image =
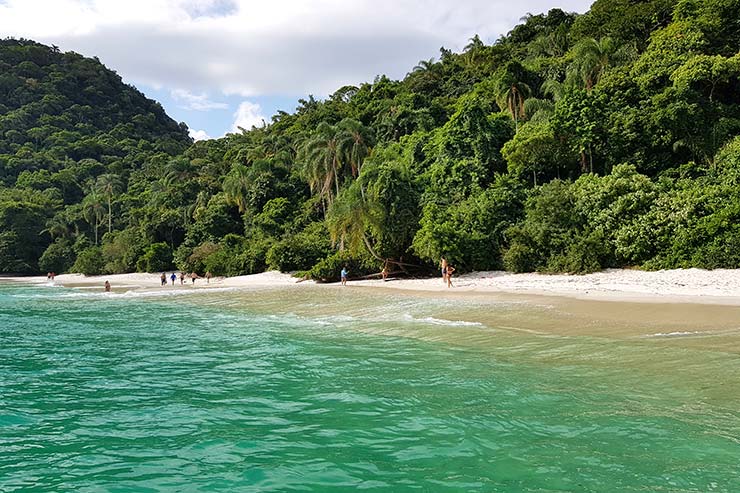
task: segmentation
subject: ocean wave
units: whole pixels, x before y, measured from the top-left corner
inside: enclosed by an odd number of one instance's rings
[[[247,289],[234,287],[224,288],[212,288],[198,289],[154,291],[146,290],[130,290],[122,292],[105,292],[101,290],[98,292],[84,292],[92,289],[89,287],[82,287],[80,288],[61,288],[53,292],[43,293],[23,293],[10,295],[14,298],[27,299],[42,299],[49,300],[58,299],[73,300],[96,299],[131,299],[162,298],[230,292],[241,291],[246,291]]]
[[[676,331],[677,332],[647,334],[645,337],[657,338],[664,337],[684,337],[696,335],[707,335],[711,333],[704,331]]]
[[[404,314],[403,320],[418,323],[425,323],[434,325],[451,326],[483,326],[483,324],[478,322],[465,321],[461,320],[452,320],[442,319],[430,316],[418,318],[410,314]]]

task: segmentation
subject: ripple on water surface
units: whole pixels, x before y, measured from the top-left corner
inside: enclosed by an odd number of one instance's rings
[[[582,337],[556,337],[446,318],[434,301],[318,291],[223,296],[141,299],[81,294],[62,289],[0,286],[0,491],[114,491],[411,491],[740,491],[740,420],[737,381],[721,376],[740,374],[737,354],[658,346],[664,337],[620,341]],[[522,307],[498,305],[513,318]],[[471,302],[469,310],[487,309]]]

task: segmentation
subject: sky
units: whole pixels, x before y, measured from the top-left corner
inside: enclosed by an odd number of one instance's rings
[[[572,12],[585,12],[593,0],[355,0],[0,0],[0,37],[23,37],[91,57],[95,56],[153,100],[158,100],[173,119],[187,123],[195,139],[220,137],[226,133],[261,125],[279,110],[293,112],[298,100],[311,94],[322,99],[343,86],[370,82],[380,73],[399,80],[421,60],[437,57],[441,46],[460,52],[475,33],[489,44],[512,29],[526,13],[538,14],[555,7]]]

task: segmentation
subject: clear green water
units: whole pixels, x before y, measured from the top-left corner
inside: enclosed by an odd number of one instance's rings
[[[14,286],[0,283],[0,488],[1,492],[378,491],[540,491],[740,491],[740,357],[737,351],[710,351],[662,342],[661,337],[620,340],[550,336],[445,320],[438,302],[398,296],[358,294],[352,291],[309,289],[257,293],[166,296],[105,295],[59,288]],[[509,319],[528,306],[487,306],[471,303],[467,310],[505,310]]]

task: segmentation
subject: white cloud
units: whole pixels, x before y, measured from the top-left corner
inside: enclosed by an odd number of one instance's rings
[[[206,140],[213,138],[211,137],[203,130],[199,130],[189,129],[189,136],[195,140],[195,141]]]
[[[528,12],[541,12],[557,6],[566,10],[585,11],[591,0],[409,0],[277,0],[258,2],[251,0],[126,0],[4,0],[0,5],[0,31],[5,35],[29,38],[99,58],[130,82],[171,89],[178,88],[197,98],[203,97],[203,106],[216,105],[205,94],[237,94],[242,96],[327,94],[344,85],[367,81],[381,73],[400,78],[420,60],[437,55],[440,46],[460,50],[472,35],[478,33],[484,40],[491,41],[508,31]]]
[[[229,104],[211,101],[205,93],[195,94],[183,89],[175,89],[170,91],[171,96],[178,104],[183,109],[199,111],[207,111],[215,109],[227,109]]]
[[[265,118],[261,113],[261,109],[260,105],[249,101],[243,101],[239,106],[237,110],[234,114],[234,122],[231,131],[237,133],[241,131],[240,128],[247,130],[251,129],[252,126],[260,127],[264,124]]]

